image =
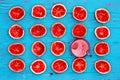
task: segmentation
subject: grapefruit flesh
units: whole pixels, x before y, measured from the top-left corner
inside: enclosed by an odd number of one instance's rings
[[[98,26],[95,30],[95,34],[97,38],[102,40],[108,38],[110,36],[110,32],[108,28],[103,26],[99,27]]]
[[[32,16],[36,18],[44,18],[46,15],[46,10],[43,6],[39,5],[35,5],[32,9]]]
[[[66,31],[66,29],[64,25],[60,23],[55,23],[52,27],[51,32],[53,36],[53,37],[58,38],[62,37],[65,33]]]
[[[13,43],[15,44],[11,44],[8,49],[9,53],[16,56],[22,55],[25,50],[25,48],[23,44],[19,43]]]
[[[78,72],[76,73],[81,73],[85,71],[87,66],[87,61],[86,63],[85,59],[81,58],[77,58],[73,61],[72,66],[73,71]]]
[[[16,20],[20,20],[24,17],[25,13],[24,9],[18,6],[11,8],[9,12],[9,15],[11,19]]]
[[[87,16],[87,13],[86,9],[81,6],[77,6],[75,7],[74,7],[73,11],[73,15],[74,19],[79,20],[77,21],[82,21],[86,20]]]
[[[82,38],[86,35],[87,31],[86,27],[82,24],[77,24],[73,27],[72,31],[72,35],[77,38]]]
[[[22,27],[16,24],[14,25],[11,27],[10,26],[9,33],[10,37],[12,37],[14,39],[19,39],[23,37],[24,35],[24,31]]]
[[[32,72],[35,74],[41,74],[45,72],[46,68],[46,64],[43,60],[37,59],[39,60],[36,60],[32,63],[30,67]]]
[[[57,73],[62,73],[66,71],[68,67],[68,66],[67,62],[61,59],[59,59],[55,60],[52,64],[52,68],[54,72],[55,71]]]
[[[54,18],[61,18],[65,16],[67,11],[64,5],[62,4],[55,4],[52,8],[52,9],[51,13]]]
[[[100,43],[96,44],[95,49],[95,53],[99,56],[104,56],[108,54],[109,52],[109,45],[105,42],[98,42]]]
[[[59,41],[55,41],[57,42],[53,42],[51,46],[51,51],[55,56],[59,56],[63,54],[65,50],[65,46],[63,42]]]
[[[12,71],[16,72],[20,72],[24,70],[25,66],[24,60],[23,62],[21,59],[14,59],[9,62],[9,67]]]
[[[106,9],[100,8],[101,9],[97,9],[95,13],[95,16],[98,22],[103,23],[107,23],[110,19],[110,14]]]
[[[102,74],[106,74],[110,72],[111,68],[110,63],[104,60],[99,60],[95,62],[95,68],[97,71],[98,72]]]
[[[82,57],[86,56],[89,52],[90,48],[88,42],[86,40],[82,39],[78,39],[74,41],[73,41],[71,45],[71,51],[74,56],[78,57]]]
[[[33,26],[32,27],[30,30],[30,32],[32,36],[37,38],[42,37],[46,34],[47,30],[46,29],[43,25],[39,24],[37,24]]]
[[[37,41],[33,43],[32,48],[32,53],[33,51],[34,55],[39,56],[41,56],[45,53],[46,49],[45,45],[41,42]]]

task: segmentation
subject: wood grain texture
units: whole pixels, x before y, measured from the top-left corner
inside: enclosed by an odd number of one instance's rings
[[[120,80],[120,39],[120,1],[118,0],[90,0],[0,0],[0,80]],[[70,48],[70,44],[74,39],[71,33],[72,27],[77,23],[80,23],[85,24],[88,30],[87,34],[85,38],[90,44],[90,53],[84,58],[86,59],[88,64],[87,69],[84,73],[80,74],[74,73],[71,68],[72,61],[73,61],[75,57],[71,55]],[[111,33],[111,35],[108,39],[104,40],[104,41],[109,43],[110,47],[110,54],[104,57],[100,57],[96,56],[93,50],[94,49],[94,45],[98,42],[100,42],[101,41],[97,39],[94,34],[94,29],[98,26],[102,26],[102,25],[106,26],[110,29]],[[38,59],[38,58],[42,59],[46,62],[47,66],[47,68],[46,72],[41,75],[35,75],[31,72],[29,68],[31,63],[36,59]],[[95,70],[94,67],[94,62],[100,59],[104,59],[110,62],[112,69],[110,73],[105,75],[98,74]],[[64,73],[62,74],[58,74],[54,73],[51,69],[51,65],[54,60],[59,58],[62,58],[68,62],[69,66],[68,70]],[[111,14],[111,18],[109,22],[105,24],[101,24],[96,21],[94,17],[94,13],[97,8],[105,8],[109,10]],[[51,26],[51,25],[56,22],[60,22],[62,23],[66,26],[67,30],[65,36],[59,39],[57,39],[53,38],[50,32]],[[73,7],[78,5],[82,6],[86,8],[88,12],[88,16],[87,20],[83,22],[79,22],[73,19],[72,15],[72,11]],[[25,31],[25,35],[22,39],[18,40],[14,40],[8,36],[8,30],[12,24],[17,24],[21,25],[24,29]],[[20,6],[24,8],[26,12],[25,18],[20,21],[14,21],[9,18],[8,13],[9,9],[14,6]],[[32,37],[29,32],[29,28],[30,29],[32,25],[36,24],[39,23],[45,25],[48,31],[46,36],[37,39]],[[56,41],[56,40],[60,40],[64,42],[66,46],[66,49],[65,54],[59,57],[55,57],[55,56],[51,54],[50,50],[51,42]],[[52,18],[50,10],[51,10],[52,6],[57,3],[62,3],[66,6],[67,10],[67,14],[64,18],[60,19],[56,19]],[[20,58],[24,60],[26,64],[26,68],[23,72],[19,73],[15,73],[10,70],[9,71],[8,65],[9,61],[15,58]],[[37,57],[33,55],[31,51],[31,47],[32,43],[37,40],[43,41],[46,45],[47,49],[46,54],[41,57]],[[7,50],[9,44],[14,43],[16,42],[20,42],[24,44],[26,48],[26,49],[25,53],[21,56],[16,57],[9,54]],[[43,19],[36,19],[31,16],[31,9],[34,4],[40,4],[44,6],[47,10],[47,16]]]

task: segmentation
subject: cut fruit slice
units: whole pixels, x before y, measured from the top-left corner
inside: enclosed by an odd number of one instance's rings
[[[24,45],[20,43],[13,43],[15,44],[11,44],[8,48],[8,51],[11,55],[18,56],[22,55],[24,53],[25,49]]]
[[[78,72],[76,73],[81,73],[85,71],[87,66],[87,63],[85,59],[83,58],[77,58],[73,61],[72,66],[73,71]]]
[[[36,60],[32,63],[30,67],[31,71],[35,74],[41,74],[45,72],[46,70],[46,64],[43,60],[39,59]]]
[[[53,23],[51,30],[52,36],[56,38],[60,38],[65,34],[66,30],[65,26],[63,24],[59,23],[55,23],[54,25]]]
[[[68,67],[68,65],[66,61],[61,59],[59,59],[55,60],[52,64],[52,68],[54,72],[58,73],[62,73],[66,71]]]
[[[96,44],[94,50],[96,54],[96,55],[100,56],[104,56],[108,54],[109,52],[109,45],[105,42],[100,42]]]
[[[37,24],[33,26],[32,27],[30,30],[31,35],[36,38],[39,38],[45,36],[45,35],[47,32],[46,28],[42,25],[41,24]]]
[[[95,17],[98,22],[103,23],[107,23],[110,19],[110,14],[106,9],[102,8],[98,9],[95,11]]]
[[[71,51],[74,56],[79,57],[83,57],[87,55],[89,53],[90,47],[87,41],[83,39],[78,39],[74,41],[73,41],[71,45]]]
[[[52,8],[51,13],[54,18],[63,18],[66,14],[67,10],[65,6],[64,5],[59,3],[60,4],[55,4]]]
[[[19,39],[23,37],[24,36],[24,32],[23,28],[19,25],[15,24],[16,25],[11,26],[9,30],[9,34],[11,38],[12,37],[14,39]]]
[[[11,19],[16,21],[19,20],[20,20],[24,17],[25,13],[24,9],[21,7],[17,6],[12,8],[9,10],[9,15]]]
[[[95,34],[97,38],[102,40],[107,39],[110,35],[110,30],[105,26],[99,26],[101,27],[97,27],[95,30]]]
[[[85,25],[81,24],[77,24],[73,27],[72,31],[72,35],[77,38],[84,38],[85,34],[86,36],[87,30],[87,29]]]
[[[79,21],[85,21],[87,17],[87,12],[85,8],[81,6],[76,6],[75,8],[74,6],[73,13],[72,11],[74,19],[78,20]]]
[[[32,51],[34,55],[38,56],[42,56],[46,51],[46,47],[42,42],[38,41],[37,41],[33,43],[32,47]]]
[[[34,7],[33,5],[32,12],[33,13],[31,13],[33,17],[37,18],[41,18],[40,19],[45,17],[46,15],[46,9],[41,5],[35,5]]]
[[[24,70],[25,68],[25,64],[23,60],[19,59],[14,59],[9,62],[9,66],[10,70],[14,71],[15,72],[20,72]]]
[[[99,60],[95,62],[95,67],[96,71],[100,73],[101,74],[106,74],[110,72],[111,71],[111,67],[110,63],[105,60]]]
[[[51,50],[52,54],[54,54],[56,56],[62,56],[60,55],[64,54],[65,50],[65,44],[63,42],[59,41],[54,41],[56,42],[53,42],[51,46]]]

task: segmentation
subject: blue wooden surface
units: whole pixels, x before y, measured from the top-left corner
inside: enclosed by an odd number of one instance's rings
[[[120,80],[120,30],[120,0],[70,0],[0,0],[0,80]],[[84,73],[80,74],[74,73],[71,68],[71,64],[73,60],[75,57],[71,55],[70,48],[70,44],[74,39],[72,36],[71,32],[72,28],[76,23],[81,23],[86,25],[88,30],[87,34],[85,38],[90,43],[90,47],[91,47],[89,55],[84,58],[86,59],[88,64],[87,69]],[[94,46],[97,42],[101,41],[97,39],[94,34],[94,29],[98,26],[102,26],[100,25],[103,25],[108,26],[111,32],[111,36],[108,39],[104,41],[109,43],[110,47],[110,54],[104,57],[100,57],[96,56],[93,50]],[[101,24],[96,21],[94,17],[94,11],[98,8],[105,8],[109,10],[111,14],[111,18],[110,22],[105,24]],[[47,68],[46,72],[40,75],[36,75],[31,72],[29,68],[30,64],[36,59],[38,59],[38,58],[42,59],[46,62],[47,66]],[[98,74],[95,70],[94,67],[94,62],[100,59],[104,59],[110,62],[112,69],[110,73],[105,75]],[[79,22],[73,19],[71,11],[72,11],[73,7],[78,5],[83,6],[87,9],[88,13],[88,17],[86,21],[82,22]],[[56,3],[62,3],[66,6],[67,10],[67,14],[64,18],[60,19],[56,19],[52,18],[50,13],[51,7]],[[56,22],[61,22],[66,26],[67,30],[65,36],[59,39],[57,39],[53,38],[50,32],[51,25]],[[54,73],[51,69],[51,65],[54,60],[59,58],[62,58],[68,62],[69,66],[68,70],[64,73],[62,74],[58,74]],[[26,12],[25,18],[20,21],[13,21],[9,18],[8,13],[9,9],[14,6],[20,6],[24,8]],[[51,54],[50,50],[51,42],[55,41],[56,40],[60,40],[64,42],[66,46],[66,49],[65,54],[59,57],[55,57],[55,56]],[[32,37],[29,32],[29,30],[31,26],[39,23],[45,25],[48,31],[46,36],[37,39]],[[19,40],[13,40],[13,39],[9,37],[8,32],[9,27],[14,24],[18,24],[21,25],[24,29],[25,30],[25,34],[23,38]],[[23,72],[17,73],[15,73],[10,70],[9,71],[8,65],[9,61],[15,58],[20,58],[24,60],[26,64],[26,68]],[[31,46],[33,42],[38,40],[43,41],[46,45],[47,49],[46,54],[41,57],[37,57],[32,54],[31,50]],[[14,43],[19,42],[24,44],[26,48],[26,49],[25,53],[21,56],[16,57],[9,54],[7,50],[9,44]],[[31,15],[31,8],[36,4],[40,4],[44,6],[47,10],[47,15],[45,19],[41,19],[41,20],[33,18]],[[49,74],[53,73],[53,75]]]

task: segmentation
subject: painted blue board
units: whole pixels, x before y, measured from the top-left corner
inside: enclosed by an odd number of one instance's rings
[[[120,30],[120,0],[69,0],[0,0],[0,80],[120,80]],[[86,25],[88,30],[87,34],[85,38],[90,44],[90,53],[84,58],[86,59],[88,64],[87,69],[84,73],[80,74],[74,73],[71,68],[72,61],[73,61],[75,57],[71,55],[70,48],[70,44],[74,39],[71,33],[72,27],[77,23],[81,23]],[[101,26],[102,25],[109,27],[110,31],[111,31],[111,35],[108,39],[104,41],[109,43],[110,47],[110,54],[104,57],[100,57],[96,56],[93,49],[94,49],[94,45],[98,42],[100,42],[101,41],[97,39],[94,34],[94,30],[97,26]],[[110,22],[105,24],[101,24],[96,21],[94,17],[94,11],[98,8],[105,8],[109,10],[111,14],[111,18]],[[105,75],[98,74],[95,70],[94,67],[94,62],[100,59],[104,59],[110,62],[112,69],[110,73]],[[32,62],[38,58],[42,59],[46,62],[47,66],[47,68],[46,72],[40,75],[36,75],[31,72],[29,67]],[[88,17],[86,21],[82,22],[79,22],[73,19],[71,10],[72,12],[73,7],[78,5],[83,6],[87,9],[88,13]],[[55,23],[56,22],[60,22],[62,23],[66,26],[67,30],[65,36],[59,39],[57,39],[53,38],[50,32],[51,25]],[[67,14],[64,18],[60,19],[55,19],[51,16],[50,11],[52,7],[52,6],[57,3],[62,3],[66,6],[67,10]],[[9,9],[14,6],[20,6],[24,8],[26,12],[25,18],[20,21],[14,21],[9,18],[8,13]],[[65,42],[66,48],[65,54],[59,57],[55,57],[55,56],[51,54],[50,50],[51,42],[58,40]],[[59,74],[54,73],[51,68],[51,65],[54,60],[59,58],[67,61],[69,66],[68,70],[65,73]],[[25,34],[23,38],[18,40],[13,40],[8,34],[8,30],[12,24],[17,24],[21,25],[24,29],[25,30]],[[10,60],[16,58],[20,58],[24,60],[26,64],[26,67],[24,71],[19,73],[12,72],[8,67],[8,64]],[[26,48],[26,49],[25,53],[21,56],[16,57],[9,54],[7,50],[9,44],[14,43],[19,42],[24,44]],[[31,36],[29,31],[32,25],[37,24],[41,24],[45,25],[47,29],[47,35],[41,38],[36,39]],[[37,57],[32,54],[31,50],[31,46],[33,42],[38,40],[43,42],[46,44],[47,50],[45,54],[41,57]],[[31,16],[31,7],[37,4],[40,4],[44,6],[47,10],[47,16],[43,19],[36,19]]]

